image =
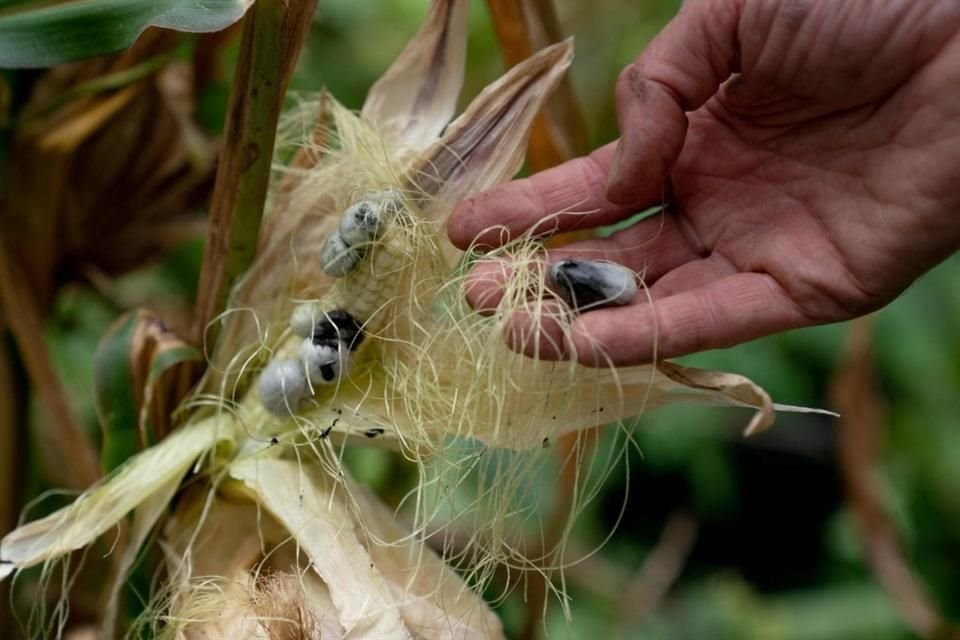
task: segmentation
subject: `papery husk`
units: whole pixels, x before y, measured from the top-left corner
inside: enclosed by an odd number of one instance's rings
[[[462,580],[413,535],[398,524],[391,513],[366,491],[347,480],[347,486],[293,460],[278,459],[269,452],[230,464],[230,476],[237,481],[215,497],[195,492],[168,524],[167,565],[175,581],[167,619],[179,638],[263,638],[280,625],[290,637],[316,637],[303,629],[322,629],[321,638],[358,638],[491,639],[503,637],[500,622]]]
[[[369,440],[371,433],[378,432],[378,437],[397,440],[411,446],[429,443],[437,448],[449,436],[479,440],[489,447],[517,450],[538,449],[568,433],[598,427],[676,403],[742,407],[754,410],[743,433],[750,436],[769,427],[775,420],[775,409],[809,411],[803,408],[775,405],[763,389],[744,376],[681,366],[671,362],[612,370],[533,361],[504,349],[501,353],[492,355],[489,361],[516,371],[486,376],[492,385],[488,396],[471,399],[464,381],[475,364],[459,360],[463,353],[454,352],[445,362],[434,358],[430,367],[443,378],[433,382],[430,401],[436,405],[428,412],[412,406],[402,387],[389,397],[370,392],[380,382],[375,378],[354,377],[340,387],[338,395],[327,405],[308,414],[318,426],[335,424],[338,432]],[[466,392],[456,398],[458,388]],[[448,393],[449,402],[439,399]]]
[[[330,589],[331,598],[345,629],[362,636],[383,637],[409,637],[392,596],[383,578],[375,569],[369,555],[355,534],[349,511],[343,502],[334,498],[335,483],[331,479],[295,462],[265,458],[237,462],[230,466],[230,476],[242,482],[260,504],[289,531],[295,535],[300,546],[310,559],[312,568]]]
[[[82,494],[74,503],[43,518],[22,526],[6,535],[0,542],[0,580],[14,571],[54,561],[72,551],[90,545],[96,538],[112,528],[131,511],[157,495],[166,495],[179,484],[185,474],[201,455],[214,449],[219,441],[232,441],[236,436],[233,423],[216,416],[187,426],[175,432],[160,444],[145,450],[131,459],[111,476]]]
[[[203,486],[190,490],[166,524],[163,548],[169,577],[164,599],[159,602],[146,624],[164,623],[160,636],[182,640],[228,638],[240,640],[271,637],[271,627],[284,626],[288,635],[280,637],[298,638],[297,629],[305,631],[301,637],[342,638],[344,633],[323,582],[301,564],[295,543],[279,524],[256,504],[243,496],[213,493]]]
[[[423,26],[386,72],[370,89],[361,112],[361,117],[375,126],[386,143],[397,150],[400,155],[421,149],[435,140],[453,116],[464,78],[469,0],[451,0],[443,2],[433,2]]]

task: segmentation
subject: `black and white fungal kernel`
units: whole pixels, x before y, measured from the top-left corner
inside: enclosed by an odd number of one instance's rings
[[[374,201],[362,200],[349,207],[341,216],[339,228],[339,233],[344,242],[351,246],[361,245],[372,241],[379,237],[387,227],[388,223],[383,213],[381,204]]]
[[[320,253],[320,261],[322,269],[327,275],[337,278],[345,276],[355,270],[363,259],[364,253],[361,249],[350,247],[342,238],[338,232],[334,232],[327,239]]]
[[[329,385],[336,384],[347,371],[349,366],[350,354],[348,347],[344,343],[337,341],[329,341],[317,344],[310,337],[302,342],[299,352],[300,358],[310,383],[316,385]]]
[[[608,262],[565,259],[552,264],[549,268],[549,275],[552,282],[554,291],[572,307],[578,310],[608,306],[619,306],[628,304],[637,293],[637,285],[633,273],[623,266]]]
[[[362,342],[364,337],[361,325],[349,312],[341,309],[335,309],[322,314],[314,325],[311,336],[315,344],[334,342],[341,342],[347,345],[350,351],[356,350]]]
[[[261,402],[266,410],[275,416],[286,417],[296,412],[299,404],[309,394],[309,388],[303,365],[297,360],[282,359],[271,362],[261,373],[258,384],[258,394]]]
[[[314,329],[318,321],[323,319],[324,315],[320,309],[318,303],[312,302],[301,304],[294,308],[289,321],[291,329],[295,335],[301,338],[305,338],[313,335]]]

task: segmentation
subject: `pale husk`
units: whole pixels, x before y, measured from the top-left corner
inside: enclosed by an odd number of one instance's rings
[[[314,468],[276,457],[274,451],[266,450],[260,455],[230,464],[229,475],[237,482],[212,499],[196,491],[168,525],[167,563],[174,578],[168,623],[183,639],[212,637],[259,638],[282,621],[289,631],[305,627],[321,629],[327,638],[404,638],[490,640],[503,637],[500,623],[478,596],[424,544],[397,522],[392,514],[373,497],[351,484],[349,495],[343,485]]]

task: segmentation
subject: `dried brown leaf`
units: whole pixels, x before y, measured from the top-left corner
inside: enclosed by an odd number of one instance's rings
[[[49,69],[37,83],[23,111],[12,141],[9,183],[0,206],[7,215],[6,237],[17,239],[18,257],[43,309],[63,279],[79,277],[93,269],[112,274],[127,271],[154,258],[195,233],[194,220],[205,198],[212,173],[213,147],[191,123],[193,105],[189,68],[182,64],[166,64],[177,36],[153,29],[124,54]],[[117,87],[101,88],[104,78],[125,78]]]
[[[736,374],[686,367],[667,361],[662,361],[656,364],[657,370],[679,386],[675,389],[670,389],[668,385],[660,385],[664,391],[677,393],[677,396],[690,394],[690,401],[700,404],[739,405],[757,410],[743,433],[747,436],[766,429],[773,424],[775,417],[774,406],[768,394],[760,387],[746,377]]]
[[[488,188],[514,175],[522,164],[530,123],[568,68],[573,56],[572,41],[567,41],[544,49],[510,70],[473,100],[464,113],[448,126],[441,139],[419,156],[411,172],[411,181],[418,185],[419,191],[433,199],[425,205],[424,216],[437,217],[440,212],[449,213],[452,204],[468,194]]]

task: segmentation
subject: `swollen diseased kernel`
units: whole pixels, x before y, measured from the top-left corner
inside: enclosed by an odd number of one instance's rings
[[[318,302],[303,303],[294,309],[289,322],[293,334],[303,339],[298,351],[299,361],[282,361],[270,364],[260,377],[260,399],[269,412],[282,417],[296,411],[299,404],[311,391],[311,386],[335,385],[347,372],[351,363],[351,352],[355,351],[364,339],[364,329],[387,298],[392,295],[405,257],[402,247],[394,246],[403,235],[393,234],[383,238],[401,211],[402,201],[396,190],[386,190],[365,197],[347,209],[341,217],[339,228],[328,237],[320,253],[321,266],[327,275],[344,279],[338,284],[340,304],[333,303],[334,309],[324,310]],[[368,263],[362,270],[358,269],[365,259]]]
[[[337,278],[343,277],[355,270],[363,259],[364,254],[362,250],[351,247],[344,241],[338,232],[334,232],[327,239],[321,251],[320,260],[322,269],[327,275]]]
[[[631,271],[620,265],[608,262],[567,259],[556,262],[549,267],[549,275],[556,293],[573,308],[581,311],[590,308],[627,305],[634,298],[638,290],[634,275]]]
[[[316,344],[312,338],[308,338],[303,341],[299,350],[299,355],[311,385],[331,385],[337,383],[348,370],[350,357],[350,351],[346,344],[338,340],[324,341]]]
[[[323,313],[320,309],[318,304],[314,302],[300,304],[296,307],[291,315],[289,323],[293,334],[301,338],[305,338],[313,334],[314,328],[319,320],[323,318]]]
[[[351,246],[359,245],[373,241],[381,235],[388,223],[381,214],[381,207],[374,203],[366,200],[362,200],[348,208],[341,217],[339,228],[340,235],[344,242]]]
[[[335,309],[330,311],[318,314],[318,320],[311,326],[311,331],[301,337],[311,336],[315,344],[332,341],[341,341],[352,351],[356,350],[364,339],[362,327],[352,315],[343,309]]]
[[[309,387],[303,364],[296,360],[281,359],[271,362],[260,375],[258,386],[258,394],[261,402],[268,412],[279,417],[286,417],[295,413],[300,403],[309,393]]]

